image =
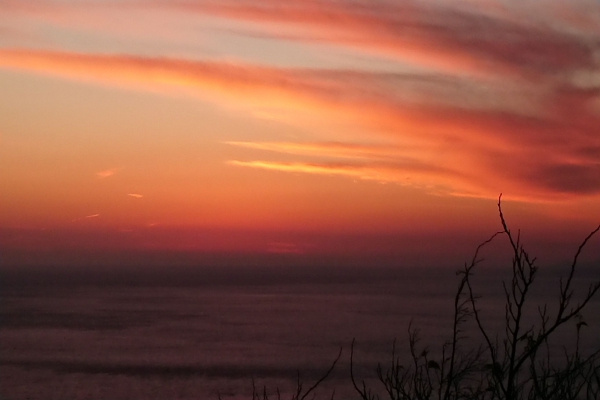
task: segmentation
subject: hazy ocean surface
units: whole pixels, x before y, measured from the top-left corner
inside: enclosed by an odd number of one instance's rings
[[[343,354],[334,372],[317,394],[327,399],[335,387],[337,399],[355,399],[349,378],[350,342],[356,338],[355,367],[358,376],[372,379],[377,362],[388,363],[394,337],[398,340],[397,347],[406,354],[408,324],[419,329],[434,358],[444,340],[450,336],[453,296],[458,280],[452,268],[403,269],[351,268],[138,268],[48,269],[3,269],[2,276],[0,322],[0,399],[204,399],[251,398],[252,379],[259,388],[265,385],[272,391],[279,386],[285,399],[296,388],[297,372],[307,388],[326,371],[342,346]],[[501,326],[503,315],[501,276],[498,271],[484,271],[476,276],[477,292],[483,296],[480,305],[490,329]],[[595,298],[584,315],[589,327],[582,331],[585,349],[590,350],[600,338],[600,298]],[[545,302],[556,304],[558,281],[554,273],[541,271],[537,292],[532,293],[534,305]],[[598,271],[590,270],[580,275],[576,284],[581,286],[598,277]],[[563,343],[574,338],[575,323],[559,332]],[[533,306],[528,312],[528,321],[537,322]],[[474,331],[469,344],[476,343],[480,338]]]

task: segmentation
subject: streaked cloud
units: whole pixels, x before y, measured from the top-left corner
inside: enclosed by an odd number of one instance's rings
[[[430,166],[411,164],[367,164],[317,163],[285,162],[253,161],[248,161],[230,160],[229,164],[237,166],[247,167],[288,172],[297,172],[328,175],[341,175],[366,180],[372,180],[382,182],[390,182],[405,183],[409,184],[411,179],[421,174],[425,177],[435,169],[437,173],[452,175],[452,171],[437,170]],[[417,182],[423,182],[423,180],[416,179]]]
[[[288,1],[266,0],[258,2],[251,0],[156,0],[149,3],[136,1],[98,2],[83,5],[77,1],[3,2],[3,8],[7,15],[30,16],[36,20],[85,32],[92,26],[98,35],[112,36],[116,29],[122,35],[132,29],[139,31],[132,37],[161,40],[171,36],[173,41],[182,41],[186,36],[176,32],[176,26],[169,26],[158,35],[136,20],[143,19],[146,23],[155,22],[156,16],[177,13],[183,16],[195,15],[233,22],[232,27],[241,22],[254,24],[254,35],[264,35],[287,42],[291,40],[317,45],[345,46],[369,53],[377,52],[451,74],[511,75],[536,79],[582,69],[592,70],[598,67],[598,54],[600,43],[600,5],[594,0],[547,0],[536,2],[507,2],[499,0],[480,2],[465,2],[422,0],[384,1],[356,0],[292,0]],[[125,28],[115,21],[125,20],[125,15],[130,22]]]
[[[364,138],[364,143],[385,143],[377,145],[348,142],[344,144],[230,142],[249,151],[270,151],[312,159],[265,161],[260,157],[247,161],[237,158],[231,164],[254,168],[346,176],[360,179],[397,182],[422,187],[444,188],[449,193],[472,196],[495,197],[500,191],[515,193],[514,197],[532,201],[600,195],[600,155],[592,150],[600,148],[600,136],[596,133],[600,122],[600,88],[595,87],[593,79],[573,80],[571,75],[555,76],[536,82],[515,81],[511,78],[495,82],[461,79],[449,79],[425,73],[421,75],[392,74],[387,72],[285,68],[213,61],[195,61],[176,59],[25,50],[0,50],[0,67],[31,71],[101,84],[117,85],[152,91],[180,90],[229,107],[236,105],[245,108],[250,116],[257,110],[278,108],[290,111],[288,123],[304,126],[305,121],[294,112],[312,115],[322,133],[331,125],[330,138],[339,140],[345,136],[344,132],[333,132],[341,126],[350,126]]]
[[[270,151],[297,155],[330,157],[360,159],[369,159],[373,158],[380,159],[396,160],[408,153],[415,155],[420,151],[426,150],[415,146],[396,146],[391,144],[385,145],[369,145],[337,142],[315,143],[271,142],[248,142],[231,141],[223,143],[250,149]]]
[[[133,198],[139,199],[144,197],[144,195],[136,193],[128,193],[127,196],[129,196]]]
[[[464,3],[416,0],[396,1],[369,1],[295,0],[287,1],[269,0],[258,3],[251,0],[202,0],[169,3],[173,6],[224,17],[260,23],[262,27],[271,25],[270,33],[276,37],[282,26],[304,28],[305,40],[330,42],[357,47],[369,51],[377,50],[421,64],[454,73],[474,72],[500,74],[512,73],[530,78],[583,68],[596,68],[600,42],[598,37],[582,37],[581,32],[586,32],[594,15],[600,23],[600,6],[596,3],[586,2],[587,7],[563,7],[570,11],[570,18],[556,18],[567,13],[548,14],[545,8],[551,8],[556,2],[537,2],[535,6],[528,8],[515,4],[509,7],[501,2]],[[537,9],[536,18],[529,17]]]
[[[597,194],[600,186],[600,164],[595,151],[583,151],[580,157],[565,158],[559,154],[546,154],[546,158],[532,159],[528,162],[517,157],[531,154],[524,150],[522,155],[502,152],[473,155],[466,149],[461,158],[460,154],[443,154],[444,148],[437,148],[441,153],[437,158],[429,146],[418,147],[387,145],[366,145],[347,143],[275,143],[229,142],[228,144],[255,150],[294,155],[313,161],[298,161],[294,162],[257,160],[248,161],[230,160],[229,165],[287,172],[344,176],[349,178],[382,182],[390,182],[424,188],[432,192],[472,197],[494,197],[498,191],[504,190],[511,194],[511,198],[525,201],[558,200],[576,196]],[[503,157],[497,160],[494,156]]]
[[[96,213],[97,214],[93,214],[78,218],[72,220],[72,222],[75,222],[88,219],[92,219],[100,217],[100,214]]]
[[[109,169],[97,172],[96,175],[98,178],[102,179],[107,178],[112,176],[119,171],[119,168],[111,168],[113,169]]]

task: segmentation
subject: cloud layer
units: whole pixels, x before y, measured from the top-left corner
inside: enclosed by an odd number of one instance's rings
[[[28,70],[95,82],[162,90],[166,87],[176,87],[229,104],[236,102],[250,110],[272,107],[315,114],[325,124],[348,121],[360,127],[366,138],[378,138],[386,142],[385,146],[360,146],[352,143],[324,144],[288,143],[236,143],[257,150],[268,150],[297,155],[327,157],[329,161],[314,169],[285,163],[270,164],[269,169],[314,171],[354,175],[360,170],[359,176],[377,180],[405,182],[408,174],[417,185],[436,186],[452,192],[484,196],[493,195],[504,188],[522,198],[558,197],[600,193],[599,137],[595,130],[600,124],[597,104],[598,90],[568,86],[540,89],[545,96],[532,96],[532,102],[538,101],[536,113],[530,115],[500,108],[476,108],[447,100],[426,102],[418,97],[397,98],[394,91],[401,90],[403,77],[369,72],[288,69],[214,62],[195,62],[183,60],[16,50],[0,51],[0,66]],[[436,89],[441,92],[456,90],[438,83]],[[347,160],[343,168],[334,162],[339,156]],[[372,83],[385,80],[390,84],[382,88]],[[258,166],[238,161],[237,165]],[[108,176],[105,170],[97,176]],[[388,159],[382,168],[382,159]]]
[[[323,174],[415,186],[439,193],[470,196],[495,197],[501,191],[523,200],[539,201],[600,195],[600,22],[600,7],[596,2],[579,1],[566,4],[549,0],[543,4],[523,6],[494,2],[458,5],[454,2],[402,1],[267,0],[259,2],[247,0],[200,0],[172,2],[153,1],[153,7],[253,24],[255,30],[273,39],[351,48],[362,54],[382,54],[399,62],[409,62],[422,71],[410,74],[376,69],[289,68],[231,60],[132,55],[18,48],[0,50],[0,67],[58,76],[97,84],[173,93],[184,93],[253,115],[274,114],[278,119],[308,129],[317,129],[322,140],[226,142],[233,146],[246,149],[247,156],[226,161],[228,165],[293,173]],[[99,172],[98,177],[109,177],[114,170]],[[135,10],[137,3],[128,3],[127,10]]]
[[[305,40],[326,41],[361,48],[367,51],[378,51],[444,70],[462,73],[513,73],[530,77],[559,73],[563,70],[596,67],[600,28],[593,31],[597,35],[583,36],[576,29],[587,31],[600,16],[597,4],[587,2],[587,8],[571,8],[571,18],[565,18],[563,12],[544,16],[546,8],[559,7],[552,1],[539,2],[537,18],[532,18],[529,10],[494,2],[482,2],[476,6],[451,2],[406,0],[402,1],[368,1],[294,0],[283,2],[272,0],[257,2],[250,0],[200,0],[174,3],[185,9],[253,22],[293,26],[312,33]],[[270,32],[277,37],[277,29]],[[582,2],[574,2],[577,7]]]

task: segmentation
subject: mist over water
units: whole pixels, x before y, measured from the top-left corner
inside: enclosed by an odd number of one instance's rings
[[[183,268],[110,268],[87,270],[83,267],[67,269],[42,268],[25,270],[13,269],[2,271],[0,343],[0,384],[2,398],[13,399],[41,398],[48,399],[185,399],[226,398],[251,398],[252,379],[273,389],[277,386],[285,393],[295,389],[298,370],[308,387],[328,369],[341,346],[345,351],[333,374],[320,391],[325,399],[335,387],[337,398],[354,398],[349,379],[349,352],[352,339],[356,339],[355,367],[359,376],[372,379],[376,364],[388,362],[393,341],[397,338],[399,351],[406,353],[408,325],[420,329],[423,345],[428,345],[434,356],[446,339],[450,337],[453,295],[458,282],[454,268],[323,268],[311,267]],[[482,297],[480,304],[487,326],[500,328],[503,320],[502,274],[496,270],[482,269],[475,278],[476,289]],[[555,303],[558,291],[557,271],[540,271],[532,304]],[[584,315],[589,327],[583,333],[584,349],[590,349],[600,334],[600,299],[595,298]],[[598,276],[598,271],[581,271],[577,284],[580,288]],[[574,337],[575,327],[572,323],[559,333],[565,342]],[[537,324],[536,307],[527,310],[527,321]],[[474,344],[480,339],[475,331],[469,331]]]

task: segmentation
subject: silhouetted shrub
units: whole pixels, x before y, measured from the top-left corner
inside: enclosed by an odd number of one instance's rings
[[[581,317],[581,313],[600,288],[600,281],[590,283],[586,292],[580,295],[580,301],[575,301],[574,279],[578,261],[582,251],[594,234],[600,230],[600,225],[586,237],[578,248],[571,264],[560,281],[557,305],[551,311],[547,303],[538,307],[538,324],[534,325],[525,320],[524,309],[531,304],[531,289],[537,275],[536,259],[530,256],[521,243],[520,232],[515,236],[508,227],[502,211],[500,195],[498,206],[502,229],[477,247],[473,259],[458,272],[460,280],[454,299],[452,336],[442,347],[438,358],[431,358],[429,348],[420,346],[419,331],[409,326],[410,363],[397,356],[395,342],[391,362],[387,367],[377,366],[377,376],[390,400],[459,399],[504,399],[508,400],[527,399],[555,400],[570,399],[600,399],[600,350],[583,355],[579,345],[580,331],[586,324]],[[503,237],[509,242],[512,253],[511,278],[503,283],[505,301],[503,329],[497,332],[486,327],[473,286],[473,274],[480,262],[480,250],[498,237]],[[563,346],[563,357],[554,357],[549,342],[559,328],[569,322],[575,322],[577,336],[572,347]],[[380,399],[380,394],[363,380],[359,382],[354,374],[353,363],[355,342],[351,347],[351,380],[358,395],[364,400]],[[473,337],[468,338],[463,327],[469,322],[474,323],[477,332],[482,344],[473,346]]]
[[[363,400],[379,400],[383,396],[392,400],[525,400],[573,400],[577,399],[600,400],[600,348],[586,355],[580,348],[580,330],[587,325],[580,314],[600,289],[600,281],[591,282],[583,294],[579,293],[580,300],[576,301],[574,283],[579,257],[591,238],[600,230],[600,225],[581,242],[564,276],[560,278],[557,304],[551,308],[546,304],[537,307],[538,325],[526,321],[524,309],[532,304],[531,289],[537,275],[536,258],[530,256],[521,242],[519,231],[516,236],[511,232],[503,215],[500,195],[498,208],[502,229],[478,246],[471,261],[456,273],[460,279],[453,301],[453,314],[451,336],[441,347],[437,357],[431,357],[430,346],[422,346],[419,330],[408,324],[408,354],[403,357],[398,353],[394,341],[389,366],[378,365],[375,372],[381,386],[373,387],[364,380],[358,380],[354,371],[354,339],[351,345],[350,360],[350,379],[359,398]],[[473,274],[481,262],[480,253],[483,248],[500,236],[508,241],[513,256],[509,279],[502,282],[504,295],[504,316],[502,329],[498,332],[486,327],[479,304],[481,299],[474,291]],[[575,341],[570,348],[563,344],[561,357],[555,357],[550,342],[559,328],[572,321],[576,329]],[[315,389],[328,378],[341,356],[341,350],[327,372],[306,390],[298,375],[296,390],[291,396],[291,400],[314,398]],[[252,382],[252,400],[269,400],[269,395],[265,386],[259,391]],[[475,330],[469,334],[465,326],[470,324]],[[273,396],[281,400],[281,395],[278,388]],[[478,336],[481,340],[477,342],[473,336]]]

